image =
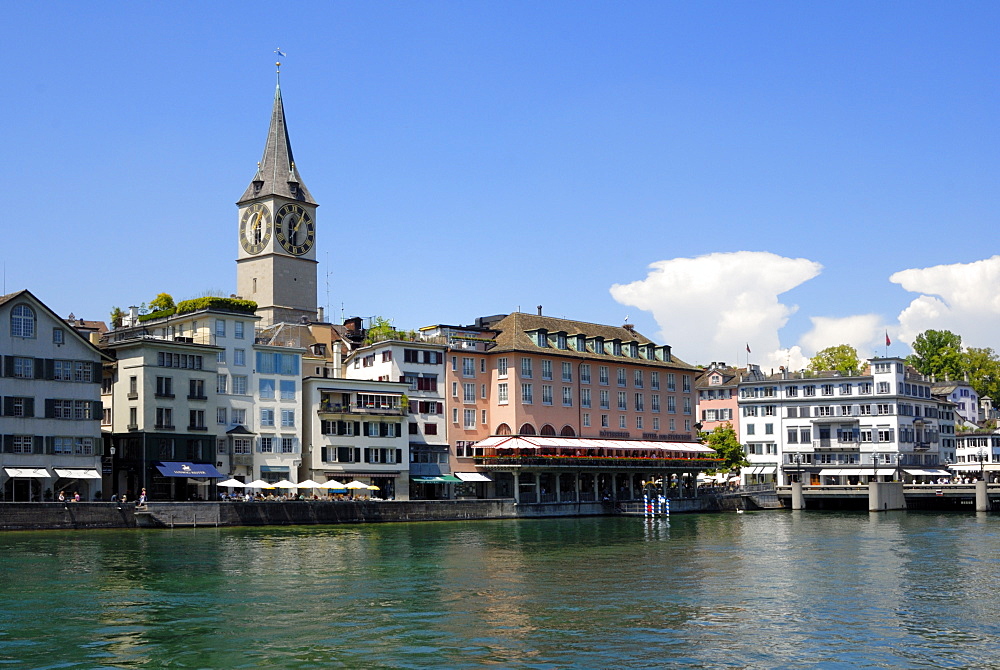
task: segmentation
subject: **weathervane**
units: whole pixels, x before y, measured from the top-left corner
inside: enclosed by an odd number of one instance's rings
[[[286,55],[279,47],[274,50],[274,53],[281,57],[286,57]],[[280,75],[280,68],[281,64],[280,61],[275,63],[277,70],[277,71]]]

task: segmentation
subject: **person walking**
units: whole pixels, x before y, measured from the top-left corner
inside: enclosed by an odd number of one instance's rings
[[[139,498],[139,500],[138,504],[141,505],[145,505],[147,501],[147,493],[146,488],[142,488]]]

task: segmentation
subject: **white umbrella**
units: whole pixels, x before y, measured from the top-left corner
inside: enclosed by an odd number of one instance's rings
[[[276,482],[273,486],[276,488],[284,488],[291,489],[296,487],[296,484],[286,479]]]
[[[341,490],[346,489],[345,485],[335,479],[331,479],[326,482],[320,485],[320,488],[337,490]]]
[[[272,489],[276,487],[267,482],[262,480],[255,480],[255,481],[245,484],[246,489],[247,488]]]
[[[368,484],[363,483],[357,480],[354,480],[345,485],[345,489],[368,489]]]
[[[242,488],[246,486],[244,483],[238,480],[232,478],[218,483],[218,486],[229,487],[231,488],[234,487]]]
[[[298,482],[296,485],[296,488],[303,489],[311,489],[320,488],[320,484],[310,479],[309,479]]]

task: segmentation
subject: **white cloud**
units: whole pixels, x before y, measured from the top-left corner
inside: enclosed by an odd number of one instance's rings
[[[647,278],[627,284],[616,284],[609,289],[612,297],[620,303],[650,311],[662,329],[658,338],[672,346],[680,359],[695,363],[705,363],[732,355],[745,356],[745,347],[749,344],[753,352],[751,360],[778,359],[782,365],[793,355],[801,357],[801,350],[781,350],[778,333],[798,307],[779,302],[778,296],[817,276],[823,268],[820,264],[803,258],[793,259],[766,252],[739,251],[728,253],[715,253],[693,258],[679,258],[652,263]]]
[[[912,292],[921,294],[900,312],[898,337],[901,342],[912,343],[917,335],[927,329],[950,330],[962,336],[964,345],[978,347],[995,346],[996,334],[1000,327],[1000,255],[979,261],[904,270],[890,275],[889,280]]]
[[[876,346],[884,342],[885,327],[882,316],[874,314],[865,314],[840,318],[820,317],[811,317],[812,329],[801,336],[800,343],[803,349],[813,354],[828,347],[846,344],[856,348],[860,359],[867,359],[874,355]]]

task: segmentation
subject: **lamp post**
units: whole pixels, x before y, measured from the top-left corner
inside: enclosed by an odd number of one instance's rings
[[[979,447],[978,453],[980,465],[981,466],[980,481],[985,481],[985,477],[984,475],[985,471],[985,467],[984,462],[985,456],[984,449],[981,444]]]
[[[797,452],[794,457],[796,465],[796,481],[800,483],[802,482],[801,478],[802,462],[802,456],[800,452]]]
[[[878,480],[878,470],[879,456],[877,453],[873,453],[872,457],[873,463],[873,469],[874,481],[877,482]]]

